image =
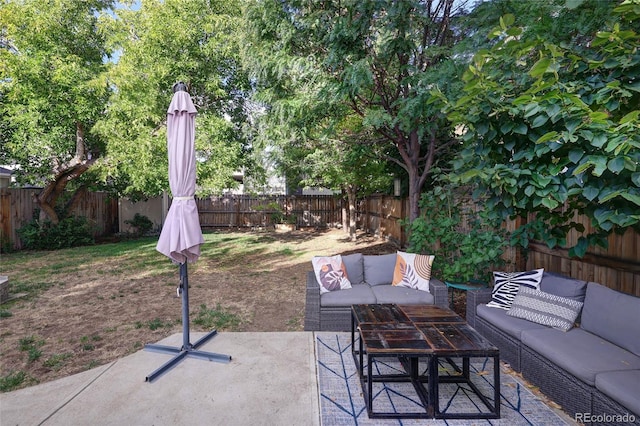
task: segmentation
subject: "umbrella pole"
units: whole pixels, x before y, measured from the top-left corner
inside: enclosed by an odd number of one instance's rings
[[[182,350],[189,350],[193,348],[190,342],[189,308],[189,300],[188,291],[189,287],[188,280],[188,274],[187,263],[186,261],[180,265],[180,285],[182,300],[182,314],[183,336],[183,343]]]
[[[145,378],[147,382],[151,382],[170,369],[183,359],[188,356],[196,357],[201,359],[226,363],[231,360],[231,356],[203,351],[198,351],[197,348],[205,343],[217,334],[216,329],[210,332],[201,338],[194,344],[190,344],[189,318],[188,275],[187,263],[186,261],[180,265],[180,285],[179,289],[181,294],[182,302],[183,343],[181,348],[155,344],[149,344],[145,345],[145,350],[163,353],[173,354],[174,357]]]

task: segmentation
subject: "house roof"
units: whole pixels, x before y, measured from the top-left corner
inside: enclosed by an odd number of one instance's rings
[[[12,175],[13,173],[13,171],[2,167],[0,167],[0,176],[4,177],[8,177]]]

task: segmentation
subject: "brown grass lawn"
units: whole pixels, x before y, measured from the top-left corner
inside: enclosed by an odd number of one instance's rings
[[[58,251],[3,254],[0,264],[0,275],[9,275],[12,295],[20,297],[0,306],[0,391],[8,391],[56,379],[95,367],[142,349],[143,345],[182,331],[181,318],[181,299],[175,294],[179,281],[177,266],[155,250],[156,237]],[[370,236],[361,235],[352,243],[341,230],[308,231],[302,230],[284,234],[267,231],[207,233],[200,260],[189,266],[190,300],[190,322],[192,331],[207,331],[216,328],[220,331],[299,331],[303,329],[305,281],[313,256],[354,253],[378,254],[394,252],[397,247]]]

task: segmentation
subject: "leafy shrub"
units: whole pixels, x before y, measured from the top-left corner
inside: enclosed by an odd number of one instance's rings
[[[3,235],[1,236],[0,237],[0,254],[5,253],[10,253],[14,251],[14,248],[9,239],[7,235]]]
[[[501,257],[507,244],[506,234],[500,227],[500,223],[490,220],[488,214],[483,210],[477,210],[469,205],[463,204],[463,194],[453,188],[436,186],[430,191],[422,194],[420,202],[421,216],[412,222],[409,240],[409,251],[435,255],[432,276],[452,282],[468,282],[472,280],[490,282],[491,271],[505,263]]]
[[[93,244],[95,241],[93,235],[93,230],[88,221],[85,217],[68,217],[63,219],[56,225],[49,221],[41,222],[35,219],[18,229],[18,233],[23,243],[24,248],[34,250],[52,250]]]
[[[138,236],[142,236],[148,233],[152,230],[154,224],[147,216],[136,213],[133,218],[134,219],[129,220],[125,220],[125,223],[129,225],[135,229],[134,235]]]
[[[253,210],[259,211],[268,212],[270,218],[271,224],[297,224],[297,216],[286,211],[276,202],[271,202],[267,204],[255,206]]]

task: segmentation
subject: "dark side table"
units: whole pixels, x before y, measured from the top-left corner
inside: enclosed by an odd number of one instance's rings
[[[464,291],[481,289],[483,288],[487,288],[488,284],[481,281],[473,280],[467,283],[458,283],[445,281],[447,288],[456,289]],[[454,300],[454,290],[451,291],[451,297],[450,308],[453,308]]]

